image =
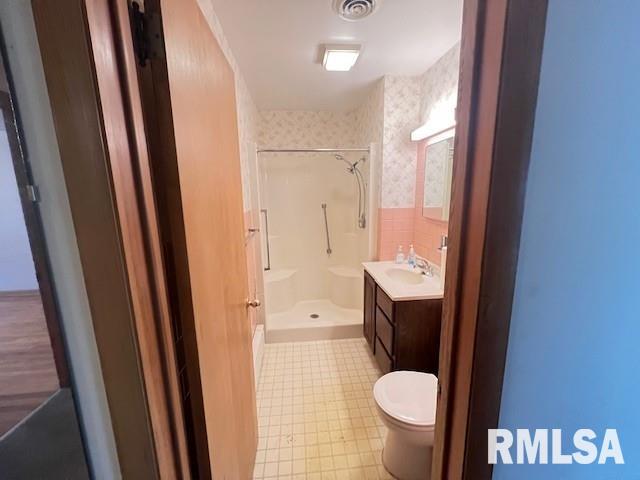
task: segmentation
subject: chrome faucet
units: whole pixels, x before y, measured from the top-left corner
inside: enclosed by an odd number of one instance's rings
[[[432,277],[434,274],[433,266],[430,264],[428,260],[422,257],[416,255],[415,268],[418,268],[424,276]]]

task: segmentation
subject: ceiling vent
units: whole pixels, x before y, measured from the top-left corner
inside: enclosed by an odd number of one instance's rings
[[[349,21],[358,21],[367,17],[374,13],[379,6],[382,0],[334,0],[334,9],[342,19]]]

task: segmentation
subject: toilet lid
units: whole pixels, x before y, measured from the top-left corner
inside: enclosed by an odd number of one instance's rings
[[[378,379],[374,386],[374,397],[379,407],[389,416],[406,423],[417,426],[429,426],[435,424],[437,391],[437,377],[431,374],[409,371],[396,371],[387,374]]]

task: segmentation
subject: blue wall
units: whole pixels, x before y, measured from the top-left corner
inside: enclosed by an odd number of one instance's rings
[[[31,252],[15,177],[7,136],[4,125],[0,125],[0,291],[29,290],[38,289]]]
[[[500,419],[502,428],[564,428],[566,445],[577,428],[592,428],[601,435],[606,427],[617,428],[627,465],[551,466],[496,465],[493,479],[640,479],[640,0],[550,0],[526,201]]]

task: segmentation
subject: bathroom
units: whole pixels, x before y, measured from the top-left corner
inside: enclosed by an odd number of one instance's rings
[[[254,478],[393,478],[422,478],[406,470],[407,455],[382,457],[387,430],[372,390],[378,377],[391,371],[417,371],[426,382],[416,404],[435,396],[439,343],[446,252],[459,67],[462,2],[410,2],[416,19],[408,18],[406,7],[389,2],[367,2],[373,11],[348,10],[350,2],[319,2],[313,7],[286,2],[287,17],[273,14],[268,8],[247,2],[213,2],[210,20],[236,74],[250,290],[255,302],[251,310],[259,433]],[[355,49],[358,57],[347,71],[331,71],[325,56],[328,47]],[[323,20],[314,28],[284,30],[287,23],[307,14]],[[428,471],[427,455],[420,451],[413,456],[422,460],[412,470]],[[424,436],[432,435],[436,400],[427,401],[431,424]],[[403,438],[395,451],[409,448]],[[384,327],[396,325],[398,333],[387,332]],[[401,387],[391,386],[401,396]]]

